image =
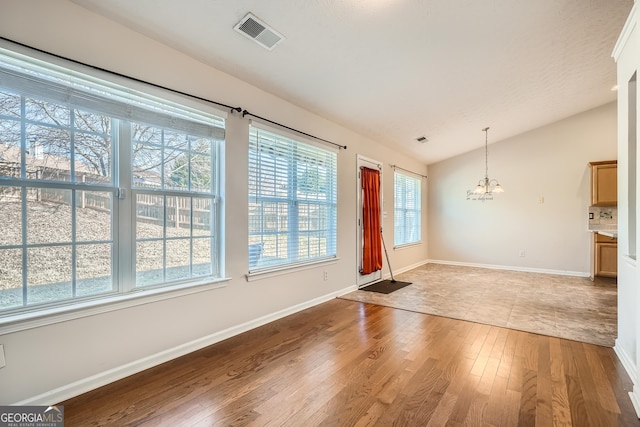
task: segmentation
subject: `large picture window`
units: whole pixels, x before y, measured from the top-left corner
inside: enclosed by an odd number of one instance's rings
[[[416,243],[420,241],[421,237],[421,179],[397,172],[394,172],[394,245],[399,246]]]
[[[337,152],[302,142],[251,125],[249,146],[249,272],[282,267],[336,257],[337,163]]]
[[[218,232],[219,154],[224,138],[224,119],[116,85],[0,49],[0,216],[3,222],[0,237],[0,315],[33,310],[54,305],[67,305],[82,300],[128,293],[138,289],[220,277]]]

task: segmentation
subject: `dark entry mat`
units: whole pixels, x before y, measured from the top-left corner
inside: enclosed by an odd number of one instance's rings
[[[381,293],[385,294],[389,294],[397,290],[407,286],[411,284],[411,282],[405,282],[397,281],[393,282],[390,280],[384,280],[362,288],[359,290]]]

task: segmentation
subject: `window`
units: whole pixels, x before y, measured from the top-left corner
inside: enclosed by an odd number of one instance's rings
[[[394,245],[398,246],[420,242],[421,237],[421,180],[395,171],[394,174]]]
[[[134,123],[132,139],[133,190],[136,206],[136,286],[144,286],[211,275],[216,272],[214,244],[215,205],[217,201],[215,197],[213,172],[217,157],[215,140],[182,132]]]
[[[220,178],[218,172],[220,151],[224,138],[223,119],[68,70],[0,49],[0,215],[3,229],[0,236],[0,315],[35,310],[53,305],[69,305],[81,300],[124,294],[139,289],[220,276],[218,231]]]
[[[298,141],[251,125],[249,141],[249,271],[280,267],[336,257],[337,166],[337,152]]]

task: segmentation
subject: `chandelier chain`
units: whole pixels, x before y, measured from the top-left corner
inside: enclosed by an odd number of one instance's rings
[[[489,179],[488,172],[488,133],[489,127],[485,127],[482,131],[485,132],[485,174],[484,178],[479,181],[476,187],[472,192],[476,194],[489,195],[494,192],[501,193],[505,191],[496,179]]]
[[[485,132],[485,179],[488,180],[488,133],[489,127],[487,127],[482,130]]]

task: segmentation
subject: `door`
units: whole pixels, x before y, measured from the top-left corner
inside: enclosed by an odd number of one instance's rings
[[[362,167],[379,171],[380,187],[378,194],[379,209],[374,212],[369,212],[370,215],[377,215],[381,224],[382,216],[382,163],[359,155],[357,157],[357,197],[358,201],[357,216],[357,227],[358,233],[357,240],[358,244],[357,251],[358,255],[357,276],[357,283],[359,288],[363,287],[374,282],[381,280],[382,276],[382,269],[366,274],[362,274],[364,259],[364,246],[365,234],[364,202],[362,180]],[[379,256],[382,257],[381,248]]]

